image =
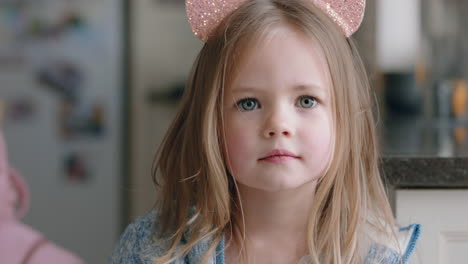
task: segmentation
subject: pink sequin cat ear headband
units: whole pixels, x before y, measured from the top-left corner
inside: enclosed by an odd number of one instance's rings
[[[231,13],[239,7],[243,3],[249,0],[186,0],[186,9],[189,22],[194,34],[203,41],[206,42],[211,33],[227,15]],[[310,0],[318,7],[325,12],[328,16],[332,18],[334,22],[340,26],[346,36],[347,37],[351,36],[359,27],[363,19],[365,8],[365,0]]]

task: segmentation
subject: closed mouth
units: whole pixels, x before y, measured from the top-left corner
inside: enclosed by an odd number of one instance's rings
[[[259,159],[262,160],[274,157],[286,157],[297,158],[299,157],[288,155],[271,155],[273,156],[269,156]]]

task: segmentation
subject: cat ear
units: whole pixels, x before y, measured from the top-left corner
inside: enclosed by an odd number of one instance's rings
[[[327,14],[342,30],[347,38],[349,37],[358,30],[363,20],[365,10],[366,0],[312,0],[314,4]]]
[[[186,0],[186,9],[188,20],[194,34],[203,41],[206,42],[210,35],[215,29],[223,19],[248,0]]]
[[[203,41],[206,42],[211,34],[223,19],[248,0],[186,0],[186,9],[188,20],[194,34]],[[310,0],[330,17],[342,30],[347,37],[351,36],[359,27],[363,20],[365,8],[365,0]]]

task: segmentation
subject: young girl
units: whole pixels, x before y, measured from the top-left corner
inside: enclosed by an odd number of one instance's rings
[[[414,248],[420,232],[417,224],[399,229],[394,220],[381,179],[369,84],[361,60],[350,36],[359,27],[364,11],[365,0],[187,0],[187,11],[193,31],[205,44],[196,60],[177,115],[158,152],[152,177],[159,188],[158,204],[154,210],[128,227],[113,251],[111,263],[315,263],[406,263]]]

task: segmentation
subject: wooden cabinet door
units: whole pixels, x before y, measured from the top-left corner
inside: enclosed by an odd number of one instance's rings
[[[421,224],[421,235],[415,250],[414,254],[410,259],[410,263],[439,264],[464,264],[468,263],[468,190],[437,190],[411,189],[405,190],[401,189],[396,191],[396,217],[400,224],[404,226],[411,223],[417,223]]]

